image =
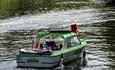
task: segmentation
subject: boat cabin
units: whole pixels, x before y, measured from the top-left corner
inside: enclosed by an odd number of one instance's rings
[[[59,50],[66,48],[74,47],[79,44],[80,44],[80,40],[79,39],[76,35],[75,33],[68,31],[50,31],[48,32],[44,32],[42,33],[38,36],[37,36],[35,41],[34,41],[32,46],[33,50],[37,51],[42,50],[48,50],[52,51]]]

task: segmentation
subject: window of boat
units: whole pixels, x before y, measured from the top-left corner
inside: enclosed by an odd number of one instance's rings
[[[44,44],[46,44],[53,50],[59,50],[63,47],[63,43],[64,39],[62,36],[54,34],[49,34],[51,35],[48,35],[39,39],[40,42]]]
[[[77,37],[78,36],[74,36],[72,37],[68,40],[68,48],[71,47],[73,47],[81,43],[79,41]]]

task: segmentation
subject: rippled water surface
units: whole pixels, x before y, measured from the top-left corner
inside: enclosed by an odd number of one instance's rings
[[[58,67],[51,70],[115,70],[115,8],[114,6],[106,5],[103,1],[99,0],[77,0],[79,1],[73,0],[61,0],[63,1],[57,0],[31,0],[28,1],[24,0],[0,0],[0,48],[0,70],[37,70],[39,69],[16,68],[16,63],[15,56],[18,52],[20,48],[27,47],[31,47],[31,41],[38,33],[39,35],[39,30],[46,28],[48,28],[52,26],[55,27],[57,26],[66,27],[73,21],[77,22],[78,23],[80,32],[85,33],[86,38],[87,36],[87,41],[88,45],[86,48],[86,56],[85,65],[83,66],[79,66],[78,67],[77,62],[73,62],[70,64],[64,67]]]

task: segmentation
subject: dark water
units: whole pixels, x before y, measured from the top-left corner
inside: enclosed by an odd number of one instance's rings
[[[54,70],[115,70],[115,7],[111,5],[107,5],[101,0],[53,0],[5,0],[0,0],[0,70],[39,70],[37,69],[16,68],[16,63],[15,56],[18,52],[19,49],[23,47],[31,47],[31,40],[38,34],[40,29],[48,28],[49,27],[54,26],[54,27],[58,25],[59,26],[65,27],[69,25],[71,23],[69,22],[75,21],[77,22],[80,28],[80,31],[84,33],[87,37],[87,41],[88,45],[86,48],[86,61],[84,66],[78,66],[76,61],[64,67],[59,67]]]

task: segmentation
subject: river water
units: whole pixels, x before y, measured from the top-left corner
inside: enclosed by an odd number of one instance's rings
[[[115,70],[115,22],[115,7],[110,5],[105,4],[104,1],[100,0],[60,0],[27,0],[0,0],[0,70],[40,70],[38,69],[16,68],[16,63],[15,56],[18,52],[20,48],[25,47],[31,47],[31,40],[38,34],[40,29],[43,29],[48,28],[52,26],[54,27],[58,26],[63,27],[67,27],[71,22],[76,21],[79,26],[79,31],[85,33],[86,38],[87,36],[87,41],[88,45],[86,48],[86,56],[85,65],[81,66],[77,66],[77,62],[72,62],[72,63],[64,67],[58,67],[55,69],[51,69],[54,70]]]

